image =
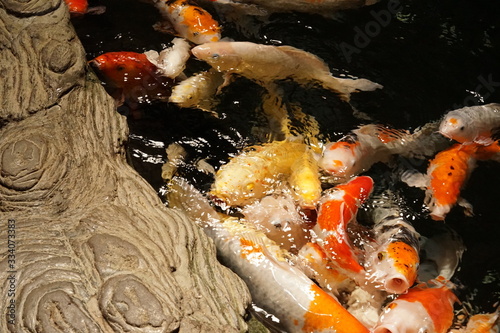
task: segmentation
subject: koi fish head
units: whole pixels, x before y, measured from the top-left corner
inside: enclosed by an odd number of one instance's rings
[[[319,163],[320,167],[331,174],[338,177],[349,177],[355,175],[357,170],[357,163],[359,160],[360,151],[358,142],[353,143],[345,141],[340,141],[327,144]]]
[[[367,271],[371,280],[382,289],[390,293],[400,294],[404,293],[412,286],[416,279],[417,275],[417,271],[419,264],[419,257],[417,251],[411,246],[401,241],[397,241],[388,243],[372,253],[368,260],[368,267]]]
[[[439,127],[439,132],[444,136],[462,143],[465,142],[474,140],[474,135],[472,134],[469,126],[467,126],[466,122],[460,115],[454,114],[448,114],[442,121]]]
[[[240,66],[242,62],[241,56],[236,53],[232,47],[230,42],[218,42],[216,43],[206,43],[195,47],[191,50],[193,55],[197,58],[206,62],[219,71],[236,71]]]
[[[187,6],[183,12],[184,20],[181,22],[187,27],[188,39],[196,44],[202,44],[210,42],[215,42],[219,41],[221,37],[219,24],[210,14],[201,8],[196,6]]]

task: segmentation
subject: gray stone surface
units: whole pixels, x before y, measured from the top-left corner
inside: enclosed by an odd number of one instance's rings
[[[247,330],[243,316],[250,300],[247,288],[239,278],[216,261],[214,245],[201,230],[182,214],[164,207],[154,191],[125,161],[124,141],[128,138],[126,120],[115,111],[114,102],[87,69],[83,49],[71,25],[65,4],[60,0],[0,0],[0,309],[0,332],[239,332]]]

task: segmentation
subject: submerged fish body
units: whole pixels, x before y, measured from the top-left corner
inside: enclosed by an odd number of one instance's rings
[[[331,191],[323,195],[320,204],[316,226],[313,229],[317,242],[327,255],[333,264],[344,274],[352,278],[358,282],[364,280],[365,269],[360,265],[358,257],[350,241],[347,229],[347,224],[354,220],[359,206],[366,201],[373,188],[373,180],[367,176],[360,176],[354,178],[347,183],[337,186]]]
[[[374,223],[373,231],[375,244],[371,246],[371,251],[366,251],[365,255],[366,259],[366,268],[368,280],[373,281],[375,286],[390,293],[403,294],[413,285],[416,280],[419,263],[419,234],[410,223],[407,222],[402,216],[401,208],[397,205],[397,198],[392,191],[388,190],[373,199],[373,210],[370,212]]]
[[[237,206],[247,204],[266,195],[271,193],[274,188],[279,185],[278,179],[286,180],[291,176],[294,181],[294,192],[298,196],[305,195],[305,201],[310,201],[312,196],[315,192],[309,190],[309,176],[307,172],[302,175],[293,176],[292,166],[306,154],[308,153],[308,146],[302,142],[284,141],[276,141],[259,146],[250,147],[250,149],[233,158],[226,164],[221,167],[216,174],[215,181],[212,187],[211,194],[223,201],[228,205]],[[320,184],[311,179],[313,183],[320,187]],[[304,168],[299,168],[298,171],[304,171]]]
[[[157,67],[150,62],[145,54],[133,52],[109,52],[99,56],[89,62],[91,66],[95,69],[97,74],[104,82],[107,89],[120,103],[126,101],[134,103],[140,103],[149,102],[157,100],[166,100],[169,96],[173,80],[160,75]]]
[[[219,41],[221,37],[219,24],[207,11],[200,7],[190,3],[190,1],[184,0],[153,0],[156,6],[164,17],[170,22],[176,32],[182,37],[196,44],[201,44],[209,42],[215,42]]]
[[[463,331],[463,333],[500,333],[500,324],[499,317],[500,313],[498,307],[497,310],[491,313],[477,314],[469,318],[466,328]]]
[[[381,315],[378,323],[373,330],[373,333],[386,333],[409,332],[416,333],[420,332],[435,333],[446,333],[452,324],[454,316],[453,305],[457,300],[455,295],[445,284],[438,281],[433,281],[431,286],[423,284],[409,289],[407,293],[400,295],[393,301],[389,303]]]
[[[252,80],[265,84],[273,81],[291,79],[301,84],[307,84],[313,82],[317,82],[325,88],[339,93],[344,99],[349,100],[350,94],[360,90],[372,91],[382,86],[365,79],[346,79],[333,77],[324,61],[312,54],[303,50],[288,46],[275,46],[258,44],[250,42],[219,42],[217,43],[208,43],[196,46],[192,50],[193,55],[199,59],[205,61],[219,71],[240,75]]]
[[[466,107],[448,112],[444,117],[439,128],[439,132],[443,135],[460,143],[473,142],[481,144],[489,144],[493,143],[492,136],[496,135],[500,127],[500,104],[494,103],[478,106]]]
[[[369,331],[355,318],[333,297],[321,289],[297,268],[287,263],[284,252],[261,232],[232,218],[222,221],[204,197],[185,181],[175,178],[171,186],[171,193],[168,198],[170,205],[186,212],[192,219],[198,223],[215,242],[218,252],[224,263],[242,278],[246,282],[254,300],[258,306],[278,317],[282,326],[289,332],[294,333],[315,332],[348,333],[368,333]]]

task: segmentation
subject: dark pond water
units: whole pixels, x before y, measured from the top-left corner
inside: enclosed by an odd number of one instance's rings
[[[447,111],[467,105],[500,102],[500,1],[424,0],[408,0],[400,3],[383,1],[374,6],[338,14],[334,19],[302,14],[273,14],[267,22],[252,21],[252,33],[246,33],[233,22],[223,22],[223,35],[238,40],[246,40],[266,44],[294,46],[316,54],[328,63],[334,74],[349,74],[366,78],[383,85],[384,90],[354,95],[351,104],[377,121],[398,128],[412,129],[439,118]],[[224,91],[217,109],[219,119],[199,110],[183,109],[165,103],[145,106],[138,117],[128,117],[131,135],[128,148],[131,164],[159,192],[163,184],[160,175],[166,146],[173,142],[182,143],[192,158],[205,158],[215,166],[225,163],[230,155],[245,145],[257,141],[251,134],[251,128],[262,121],[255,111],[260,102],[262,88],[244,79],[238,79]],[[461,195],[474,206],[475,217],[466,217],[458,207],[450,213],[445,222],[461,235],[467,248],[454,281],[463,286],[459,291],[461,299],[470,304],[471,312],[492,311],[500,297],[500,165],[494,162],[481,162]],[[146,3],[130,0],[103,0],[90,5],[104,5],[108,8],[104,15],[89,15],[73,21],[89,60],[105,52],[161,50],[173,37],[156,32],[151,26],[161,19],[156,9]],[[312,87],[306,88],[284,82],[287,101],[300,104],[304,112],[316,116],[325,139],[336,139],[361,123],[352,114],[351,107],[326,90]],[[422,231],[429,222],[417,213],[422,207],[423,191],[405,189],[411,207],[419,217]],[[181,172],[192,180],[199,188],[207,189],[211,178],[187,166]],[[195,60],[189,60],[187,71],[194,72],[207,66]],[[383,16],[391,5],[401,9],[395,15]]]

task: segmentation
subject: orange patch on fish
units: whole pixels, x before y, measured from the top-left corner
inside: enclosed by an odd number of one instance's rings
[[[411,246],[401,241],[397,241],[389,244],[387,248],[387,253],[389,257],[393,259],[394,266],[398,272],[402,274],[407,278],[411,285],[416,279],[419,260],[419,256],[416,250]]]
[[[263,255],[263,250],[261,246],[249,240],[242,238],[240,240],[241,250],[240,254],[242,258],[249,260],[251,258],[256,258],[254,257],[261,258]]]
[[[190,6],[185,9],[182,24],[191,27],[193,34],[201,33],[201,34],[209,32],[217,33],[220,29],[217,21],[215,21],[209,13],[196,6]]]
[[[86,13],[88,9],[88,4],[87,0],[64,0],[67,5],[71,14],[81,14],[81,15]]]
[[[337,333],[367,333],[370,331],[365,327],[354,317],[334,298],[325,292],[313,283],[310,290],[311,296],[310,306],[304,316],[304,325],[301,330],[304,332],[311,332],[334,331]]]
[[[407,294],[400,295],[397,300],[402,300],[410,302],[420,302],[426,310],[434,324],[435,332],[438,333],[445,333],[452,323],[454,315],[452,302],[458,301],[455,295],[446,285],[439,288],[415,287],[409,290]]]
[[[430,163],[430,168],[433,168],[430,177],[430,183],[429,187],[432,191],[434,197],[439,205],[452,205],[457,202],[461,189],[465,182],[469,174],[469,162],[477,148],[476,144],[463,145],[457,144],[446,150],[438,153]]]
[[[454,125],[458,123],[456,122],[458,122],[456,118],[449,118],[448,121],[449,123]]]

